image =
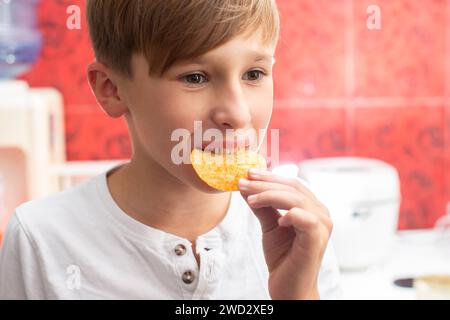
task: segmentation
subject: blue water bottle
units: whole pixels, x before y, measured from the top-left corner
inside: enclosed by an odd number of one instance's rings
[[[0,80],[13,79],[19,75],[29,70],[37,59],[42,45],[42,37],[40,33],[36,28],[36,10],[39,0],[0,0]]]

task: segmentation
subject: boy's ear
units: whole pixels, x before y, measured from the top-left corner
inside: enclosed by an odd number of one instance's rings
[[[118,90],[117,85],[110,75],[111,71],[102,63],[95,61],[89,65],[87,70],[90,87],[102,109],[111,117],[116,118],[120,117],[126,113],[128,109],[124,102],[118,94]]]

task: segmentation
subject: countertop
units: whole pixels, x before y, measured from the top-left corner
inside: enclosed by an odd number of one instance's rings
[[[370,266],[366,270],[352,271],[347,271],[341,270],[341,283],[344,295],[344,299],[375,300],[381,299],[394,300],[408,300],[417,299],[415,289],[409,288],[402,288],[393,284],[394,280],[401,278],[407,278],[429,274],[450,274],[450,241],[449,230],[445,233],[431,230],[416,230],[412,231],[402,231],[397,233],[395,240],[385,259],[377,264]]]

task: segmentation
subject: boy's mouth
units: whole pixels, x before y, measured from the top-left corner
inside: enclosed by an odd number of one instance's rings
[[[201,148],[202,151],[207,151],[218,154],[221,154],[225,153],[229,154],[235,151],[236,150],[243,150],[241,149],[249,150],[249,146],[250,144],[248,139],[244,140],[232,141],[219,141],[207,142],[203,142]]]

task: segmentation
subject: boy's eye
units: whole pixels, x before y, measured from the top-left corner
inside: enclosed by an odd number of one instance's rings
[[[248,72],[245,74],[249,77],[248,78],[244,80],[256,81],[260,80],[261,76],[265,75],[265,73],[263,71],[259,70],[252,70]]]
[[[189,85],[200,85],[207,81],[206,77],[202,74],[198,73],[194,73],[192,74],[186,75],[181,78],[181,79]],[[244,76],[244,80],[247,80],[255,82],[261,80],[262,76],[266,75],[264,71],[258,70],[252,70],[247,72]]]
[[[195,84],[193,85],[202,84],[204,81],[201,80],[206,80],[205,76],[201,75],[203,74],[196,73],[194,74],[190,74],[183,77],[181,78],[189,84]]]

